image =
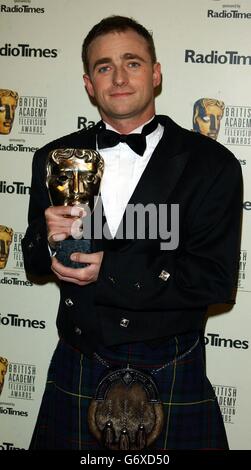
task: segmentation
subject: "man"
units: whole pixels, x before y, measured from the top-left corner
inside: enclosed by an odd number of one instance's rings
[[[36,449],[62,448],[75,449],[142,449],[149,445],[157,449],[226,449],[228,444],[216,397],[205,373],[203,346],[203,326],[208,304],[233,302],[232,290],[235,285],[239,251],[239,237],[241,202],[241,175],[239,163],[229,151],[212,140],[182,129],[166,116],[155,116],[154,94],[161,81],[161,67],[157,61],[152,37],[145,28],[130,18],[115,16],[104,19],[89,32],[83,43],[84,81],[90,97],[96,101],[102,120],[92,129],[80,131],[52,142],[37,152],[34,158],[28,229],[22,245],[27,272],[43,275],[53,272],[61,282],[61,297],[57,322],[60,339],[50,365],[48,380],[31,446]],[[45,185],[45,163],[49,150],[67,147],[98,149],[104,159],[105,167],[101,192],[105,216],[113,239],[95,240],[96,252],[91,254],[75,253],[70,259],[89,265],[84,268],[75,269],[66,267],[50,256],[47,244],[54,248],[55,243],[69,237],[73,222],[82,215],[80,209],[65,206],[51,207]],[[125,239],[116,236],[126,219],[125,208],[153,204],[157,211],[164,206],[170,224],[170,205],[179,204],[179,243],[177,249],[161,249],[161,238]],[[143,147],[137,155],[126,142],[128,134],[142,132]],[[103,142],[110,136],[113,141],[111,149]],[[113,131],[122,135],[116,145]]]
[[[11,131],[13,125],[15,114],[15,110],[17,106],[18,98],[18,93],[14,91],[6,89],[0,89],[0,134],[9,134]]]
[[[220,128],[221,119],[222,119],[224,112],[225,105],[224,105],[223,101],[218,100],[209,98],[201,98],[194,103],[193,116],[193,130],[207,136],[213,138],[211,139],[217,140]]]

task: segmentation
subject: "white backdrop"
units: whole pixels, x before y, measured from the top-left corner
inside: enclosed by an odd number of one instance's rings
[[[106,2],[81,0],[3,0],[0,7],[0,88],[16,91],[19,97],[12,129],[8,134],[0,133],[0,225],[13,229],[13,237],[6,266],[0,269],[0,357],[8,359],[8,366],[0,398],[0,449],[27,448],[32,434],[44,386],[49,360],[57,339],[55,324],[59,292],[53,283],[39,285],[28,282],[23,269],[20,241],[26,229],[32,157],[35,149],[51,140],[85,126],[90,126],[98,120],[98,112],[91,105],[84,89],[82,80],[81,45],[84,37],[91,27],[102,18],[111,14],[132,16],[153,32],[158,58],[162,65],[163,89],[157,100],[157,113],[167,114],[184,127],[192,129],[193,102],[204,97],[223,100],[225,108],[218,139],[234,153],[242,164],[245,186],[243,217],[243,231],[237,304],[227,313],[219,314],[219,308],[213,310],[207,324],[206,333],[208,374],[215,387],[224,418],[231,449],[251,449],[250,405],[249,390],[251,385],[250,368],[251,321],[249,307],[251,296],[251,265],[249,261],[250,243],[251,205],[250,185],[251,177],[251,98],[250,94],[251,60],[249,46],[251,38],[251,0],[242,0],[237,4],[220,0],[154,0],[106,0]],[[0,360],[0,375],[5,372],[4,361]],[[4,229],[0,227],[0,241],[4,239]]]

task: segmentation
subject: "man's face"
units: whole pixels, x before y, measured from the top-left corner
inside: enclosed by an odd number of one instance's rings
[[[9,134],[11,131],[14,119],[15,111],[17,104],[17,100],[12,96],[1,96],[0,94],[0,134]]]
[[[133,119],[136,126],[151,118],[154,112],[154,88],[160,84],[161,78],[160,63],[152,64],[151,58],[146,40],[134,31],[130,29],[124,32],[112,32],[98,37],[90,44],[89,51],[89,75],[84,75],[84,79],[87,90],[90,96],[95,98],[100,111],[101,117],[107,122],[111,124],[124,119]]]
[[[203,114],[199,114],[195,119],[195,123],[198,127],[199,132],[204,135],[210,137],[215,140],[217,139],[220,128],[220,122],[223,115],[223,111],[220,107],[215,104],[205,104],[205,110]]]

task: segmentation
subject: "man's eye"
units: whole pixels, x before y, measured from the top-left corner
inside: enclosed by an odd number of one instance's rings
[[[140,64],[137,62],[132,62],[128,63],[128,66],[131,68],[136,68],[140,67]]]
[[[99,68],[98,71],[100,73],[104,73],[108,71],[109,70],[109,66],[103,66]]]

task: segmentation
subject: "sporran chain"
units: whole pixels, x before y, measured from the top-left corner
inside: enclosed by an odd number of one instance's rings
[[[149,374],[155,375],[162,370],[171,365],[181,360],[187,356],[196,348],[199,343],[199,337],[198,337],[195,343],[186,351],[183,354],[179,355],[173,359],[168,362],[164,364],[160,367],[156,369],[151,370]],[[94,352],[94,357],[104,366],[109,369],[111,368],[111,364],[99,355],[98,353]],[[127,368],[131,368],[129,364],[127,364]]]

